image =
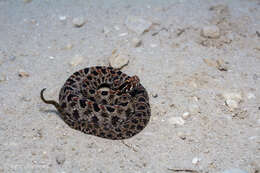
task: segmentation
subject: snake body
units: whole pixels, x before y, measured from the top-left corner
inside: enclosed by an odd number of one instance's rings
[[[60,114],[61,118],[72,128],[82,132],[104,138],[116,140],[129,138],[135,135],[144,129],[148,123],[150,118],[151,112],[150,110],[149,99],[146,89],[141,85],[138,76],[133,76],[131,77],[120,71],[111,67],[99,66],[91,67],[80,70],[72,74],[66,81],[59,93],[59,103],[53,100],[46,100],[43,95],[44,89],[41,92],[41,98],[45,103],[54,105]]]

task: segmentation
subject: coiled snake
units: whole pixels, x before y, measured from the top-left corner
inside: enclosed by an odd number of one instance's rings
[[[84,133],[115,140],[122,139],[126,139],[131,137],[143,130],[148,123],[151,114],[148,95],[146,89],[141,85],[138,76],[133,76],[131,77],[120,71],[111,67],[99,66],[86,68],[73,73],[66,81],[59,93],[59,103],[53,100],[46,100],[43,95],[45,89],[41,89],[41,98],[45,103],[54,105],[60,114],[61,118],[72,128],[84,132]]]

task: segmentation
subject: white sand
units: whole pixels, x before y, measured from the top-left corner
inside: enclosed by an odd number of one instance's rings
[[[174,172],[173,169],[188,169],[200,172],[216,172],[231,168],[239,168],[250,173],[255,173],[260,162],[260,98],[260,2],[256,0],[225,0],[213,1],[209,0],[143,1],[93,1],[79,0],[71,1],[33,0],[29,3],[12,0],[0,0],[0,172],[86,172],[97,173],[118,172],[145,173]],[[40,90],[46,87],[46,98],[58,99],[59,90],[71,73],[84,67],[99,65],[108,65],[108,58],[115,48],[129,55],[130,63],[121,70],[130,75],[138,75],[149,93],[152,112],[151,121],[142,132],[129,140],[113,141],[81,133],[70,128],[59,118],[54,107],[43,103],[39,96]],[[148,32],[138,35],[128,29],[125,25],[125,21],[128,16],[135,16],[153,23]],[[201,29],[208,26],[219,27],[220,37],[207,39],[201,35]],[[83,17],[87,22],[81,27],[74,27],[72,22],[75,17]],[[179,125],[171,121],[173,117],[181,117],[187,111],[190,115]],[[142,45],[136,48],[131,40],[135,37],[142,40]],[[226,101],[225,93],[231,93],[230,100]],[[19,77],[19,72],[24,77]]]

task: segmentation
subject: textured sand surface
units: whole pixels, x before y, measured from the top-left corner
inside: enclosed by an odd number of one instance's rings
[[[125,1],[113,0],[94,1],[84,0],[68,1],[34,0],[30,1],[0,0],[0,172],[90,172],[94,173],[121,172],[138,173],[177,172],[173,169],[193,170],[201,173],[220,172],[229,168],[238,168],[253,173],[259,172],[260,154],[260,12],[260,0],[221,0],[217,1],[205,0],[191,0],[161,1],[157,0],[137,1]],[[122,141],[114,141],[87,135],[69,128],[59,117],[54,107],[43,103],[39,96],[41,88],[47,88],[44,97],[57,100],[59,91],[67,78],[75,71],[89,66],[108,65],[110,56],[115,49],[120,55],[129,57],[129,63],[121,70],[130,75],[138,75],[149,93],[152,115],[150,122],[142,132],[130,139]],[[149,26],[144,33],[138,33],[142,26],[128,26],[126,20],[133,17],[143,25]]]

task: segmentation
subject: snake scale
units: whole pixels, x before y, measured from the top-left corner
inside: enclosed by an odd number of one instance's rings
[[[88,134],[104,138],[116,140],[129,138],[137,134],[145,128],[149,121],[151,113],[149,102],[149,98],[146,89],[141,85],[138,76],[133,76],[131,77],[117,69],[111,67],[99,66],[95,66],[80,70],[72,74],[66,81],[59,93],[59,103],[53,100],[46,100],[43,95],[46,88],[42,89],[40,95],[44,103],[54,105],[60,114],[60,117],[72,128]]]

